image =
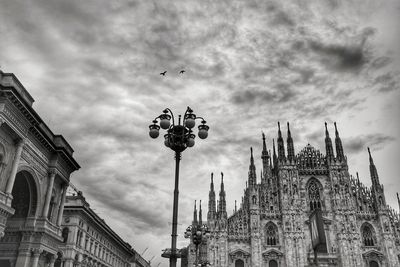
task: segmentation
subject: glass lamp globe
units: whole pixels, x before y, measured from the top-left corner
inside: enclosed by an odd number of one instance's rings
[[[193,138],[189,138],[187,142],[187,146],[189,147],[193,147],[195,143],[195,142]]]
[[[199,138],[204,139],[206,139],[208,137],[208,133],[209,127],[206,125],[201,125],[198,127],[199,131],[198,134]]]
[[[194,141],[195,136],[194,134],[190,134],[188,139],[187,142],[187,146],[189,147],[193,147],[195,144],[195,139]]]
[[[160,116],[160,125],[162,129],[168,129],[170,126],[170,122],[171,116],[167,114],[163,114],[161,115]]]
[[[187,114],[185,120],[185,126],[190,129],[194,127],[195,126],[195,122],[196,116],[195,114]]]
[[[157,138],[159,136],[159,132],[160,126],[156,125],[157,124],[153,124],[149,126],[149,134],[151,138]]]

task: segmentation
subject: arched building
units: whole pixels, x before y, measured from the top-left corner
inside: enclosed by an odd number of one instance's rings
[[[0,265],[5,267],[12,266],[31,267],[53,265],[56,260],[62,253],[58,246],[62,241],[61,223],[67,189],[71,173],[80,168],[78,164],[73,157],[73,149],[61,135],[55,135],[42,120],[32,107],[34,100],[14,75],[0,71],[0,234],[2,238],[0,242]]]
[[[78,266],[103,267],[124,267],[128,266],[149,267],[150,263],[143,258],[127,243],[120,238],[90,207],[81,194],[68,197],[67,190],[70,183],[70,174],[80,168],[78,164],[73,157],[73,149],[61,135],[55,135],[42,120],[32,107],[34,100],[14,75],[10,73],[3,73],[0,69],[0,267],[74,267]]]
[[[349,174],[347,161],[335,122],[335,155],[332,142],[325,123],[325,155],[309,144],[296,155],[288,123],[286,151],[279,123],[278,127],[277,152],[273,141],[273,152],[268,152],[264,134],[261,154],[262,166],[260,181],[257,181],[253,152],[251,148],[250,164],[246,186],[240,207],[235,209],[231,216],[227,217],[224,185],[222,176],[220,194],[217,202],[212,175],[209,195],[207,223],[211,235],[200,245],[198,262],[211,264],[216,267],[293,267],[314,266],[375,267],[400,266],[400,226],[398,213],[386,205],[383,185],[380,184],[378,174],[369,149],[370,172],[372,187],[363,186],[358,177],[354,178]],[[188,248],[189,267],[195,262],[195,247],[192,241]],[[199,224],[195,211],[194,224]]]

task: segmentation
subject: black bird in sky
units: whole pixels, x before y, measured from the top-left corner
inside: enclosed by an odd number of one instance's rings
[[[167,71],[163,71],[165,72],[161,72],[160,75],[166,76],[165,75]]]
[[[182,74],[186,71],[184,70],[182,70],[178,73]]]

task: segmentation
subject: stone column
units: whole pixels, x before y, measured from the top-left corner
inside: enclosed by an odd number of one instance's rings
[[[52,255],[50,259],[50,263],[49,263],[48,267],[54,267],[54,264],[56,260],[56,255]]]
[[[80,247],[82,247],[85,251],[85,246],[84,248],[86,237],[86,233],[82,228],[82,237],[80,241]]]
[[[74,260],[72,259],[66,259],[64,265],[64,267],[73,267]]]
[[[47,216],[49,209],[50,202],[52,193],[52,190],[54,185],[54,181],[56,173],[57,172],[53,169],[52,168],[49,172],[49,183],[47,188],[46,197],[42,214],[43,217],[47,217]]]
[[[34,249],[33,252],[32,263],[32,267],[38,267],[39,257],[40,257],[41,251],[38,249]]]
[[[64,207],[66,195],[66,190],[67,192],[68,185],[65,185],[63,189],[63,193],[60,204],[58,213],[57,226],[60,226],[62,221],[62,218]]]
[[[17,145],[16,152],[13,163],[10,176],[7,183],[6,188],[6,192],[7,194],[11,194],[15,180],[17,172],[20,159],[22,151],[24,144],[24,139],[21,139],[18,143]]]

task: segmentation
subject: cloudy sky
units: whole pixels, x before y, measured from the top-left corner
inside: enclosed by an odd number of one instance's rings
[[[337,121],[352,175],[358,171],[363,182],[370,186],[367,146],[371,147],[380,178],[385,187],[388,203],[397,208],[395,193],[400,191],[398,179],[400,171],[400,104],[399,44],[400,40],[400,4],[393,0],[303,0],[281,1],[276,0],[194,1],[105,1],[100,0],[36,1],[1,1],[0,18],[0,66],[3,71],[14,73],[35,99],[34,107],[55,133],[63,134],[75,150],[75,156],[82,168],[71,177],[71,181],[82,191],[91,205],[111,227],[140,252],[149,247],[144,256],[156,265],[167,266],[167,261],[160,257],[160,250],[170,246],[174,168],[174,154],[164,146],[161,138],[154,140],[148,137],[148,125],[167,106],[179,115],[189,106],[199,115],[205,118],[210,126],[209,139],[197,141],[195,147],[184,152],[181,167],[178,246],[187,245],[182,232],[190,224],[194,200],[202,198],[206,208],[210,173],[217,173],[216,184],[220,181],[219,172],[224,172],[228,211],[232,211],[235,198],[239,201],[247,176],[250,146],[254,147],[257,171],[261,170],[261,131],[266,132],[268,149],[277,134],[277,120],[284,125],[289,120],[297,153],[308,143],[324,151],[324,121],[328,122],[333,136],[333,122]],[[158,74],[167,70],[165,78]],[[181,68],[187,72],[179,75]]]

